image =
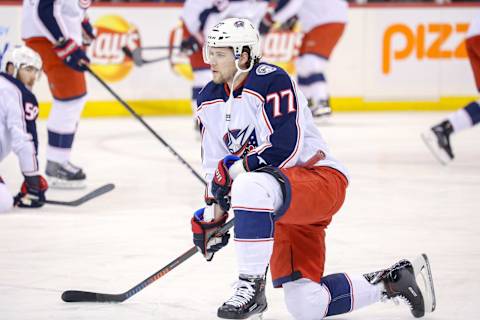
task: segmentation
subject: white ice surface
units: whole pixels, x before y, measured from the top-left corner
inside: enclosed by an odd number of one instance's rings
[[[109,182],[117,184],[115,190],[80,207],[72,208],[48,205],[38,211],[17,210],[0,216],[0,319],[114,319],[118,320],[147,319],[216,319],[216,308],[231,295],[230,285],[236,278],[236,265],[233,246],[229,245],[208,264],[198,254],[122,304],[64,303],[59,297],[64,290],[75,289],[114,293],[126,291],[167,264],[192,246],[189,219],[193,211],[202,205],[203,186],[170,152],[133,118],[82,120],[76,140],[73,162],[84,167],[88,176],[89,190]],[[328,123],[318,123],[336,157],[344,162],[350,170],[351,180],[345,205],[334,219],[327,232],[327,250],[326,273],[342,272],[363,273],[386,267],[404,257],[414,257],[417,253],[426,252],[430,257],[438,301],[437,312],[428,315],[428,319],[480,319],[480,312],[476,305],[480,289],[480,129],[475,128],[452,137],[456,160],[447,167],[438,164],[420,139],[420,133],[444,117],[445,113],[366,113],[361,114],[335,114]],[[200,152],[190,118],[147,118],[148,123],[190,163],[200,171]],[[339,319],[412,319],[406,305],[396,306],[390,302],[377,304],[353,313],[335,317]],[[264,319],[290,319],[283,302],[282,289],[272,289],[270,279],[267,291],[269,307]],[[11,155],[0,165],[0,172],[12,193],[18,190],[21,180],[15,156]],[[50,191],[46,194],[50,199],[67,200],[77,198],[86,191]],[[39,121],[42,166],[44,166],[45,122]]]

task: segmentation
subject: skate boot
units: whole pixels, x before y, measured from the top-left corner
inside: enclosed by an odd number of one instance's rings
[[[267,303],[265,293],[265,279],[263,276],[259,277],[255,277],[243,275],[239,275],[239,279],[234,286],[235,291],[232,297],[225,302],[217,311],[217,315],[219,318],[230,319],[246,319],[255,316],[261,319],[261,315],[267,308]]]
[[[454,156],[450,143],[450,136],[453,132],[453,125],[447,120],[433,127],[427,132],[422,134],[422,138],[424,142],[438,161],[444,165],[453,160]]]
[[[417,318],[424,316],[425,312],[432,312],[435,308],[435,297],[433,289],[433,284],[430,269],[426,255],[420,256],[424,259],[425,267],[428,268],[428,281],[423,282],[421,287],[418,284],[416,278],[417,267],[414,267],[410,261],[406,260],[401,260],[390,268],[363,275],[372,284],[383,284],[383,290],[384,298],[396,300],[396,298],[401,298],[409,305],[412,315]],[[418,274],[422,273],[424,269],[421,265],[418,268]],[[420,258],[415,261],[417,262]]]
[[[331,115],[332,110],[331,112],[330,102],[328,98],[327,99],[314,101],[313,99],[308,99],[308,105],[314,117],[322,117]]]
[[[49,182],[49,186],[52,188],[67,189],[72,189],[85,188],[86,176],[82,169],[72,164],[68,161],[62,164],[48,160],[46,168],[46,175]]]

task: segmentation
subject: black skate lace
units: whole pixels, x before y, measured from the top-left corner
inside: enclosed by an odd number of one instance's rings
[[[245,305],[252,299],[255,294],[255,290],[253,286],[254,284],[246,281],[240,280],[235,283],[233,287],[234,287],[235,292],[233,296],[224,303],[230,305],[237,307],[241,307]]]

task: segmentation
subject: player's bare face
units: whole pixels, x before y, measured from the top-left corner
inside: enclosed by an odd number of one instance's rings
[[[39,71],[35,68],[31,66],[26,66],[28,67],[23,67],[19,69],[18,74],[18,78],[24,85],[30,89],[32,89],[35,82],[37,78],[37,75]]]
[[[230,85],[236,72],[235,59],[231,48],[223,47],[225,48],[218,48],[210,47],[208,52],[209,56],[210,67],[212,74],[213,82],[217,84],[226,83]]]

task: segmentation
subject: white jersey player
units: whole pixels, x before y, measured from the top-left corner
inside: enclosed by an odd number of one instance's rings
[[[211,80],[211,76],[208,65],[204,63],[201,50],[204,42],[204,31],[210,28],[221,20],[230,17],[244,17],[258,24],[267,10],[268,0],[186,0],[181,14],[181,18],[183,23],[183,40],[181,46],[182,51],[189,54],[190,62],[193,71],[192,102],[192,108],[195,113],[196,101],[199,91]]]
[[[244,319],[263,312],[267,307],[265,291],[267,265],[270,265],[274,288],[283,287],[288,310],[295,319],[316,319],[348,312],[379,301],[384,297],[391,298],[401,296],[407,300],[415,317],[422,317],[426,312],[434,309],[433,285],[426,255],[418,259],[424,267],[426,282],[420,286],[416,281],[415,266],[405,259],[387,269],[364,275],[355,275],[343,273],[323,275],[325,259],[325,230],[344,201],[348,181],[345,167],[333,157],[314,123],[306,99],[286,72],[277,66],[259,62],[260,54],[259,33],[248,19],[231,18],[222,21],[213,27],[207,36],[203,54],[211,70],[213,79],[199,93],[197,113],[202,135],[202,160],[207,179],[211,180],[207,188],[207,206],[196,211],[191,221],[194,243],[209,261],[213,258],[213,254],[228,243],[229,234],[208,237],[226,222],[230,208],[234,214],[234,241],[238,263],[238,280],[232,296],[217,311],[218,317],[228,319]]]
[[[441,122],[435,125],[427,132],[422,134],[422,138],[437,160],[442,164],[446,164],[453,160],[454,156],[452,148],[450,144],[450,136],[454,134],[477,125],[480,123],[480,99],[469,103],[459,110],[449,115]],[[480,10],[477,15],[470,24],[465,43],[470,63],[472,68],[477,90],[480,94]]]
[[[314,116],[327,115],[331,113],[330,101],[325,74],[328,61],[343,32],[348,19],[347,13],[348,5],[346,1],[342,0],[278,0],[274,12],[267,13],[263,19],[259,29],[262,34],[267,32],[276,23],[281,25],[286,24],[292,24],[292,20],[299,20],[304,35],[296,63],[299,87],[306,96]]]
[[[95,36],[92,27],[86,18],[86,9],[90,6],[91,0],[30,0],[23,1],[22,36],[28,46],[40,54],[44,64],[44,70],[48,78],[49,85],[53,98],[53,102],[47,123],[48,135],[48,144],[46,152],[47,163],[46,172],[52,187],[72,188],[85,186],[86,175],[81,169],[71,164],[70,160],[72,147],[80,116],[85,104],[87,92],[84,72],[89,61],[81,45],[88,45]]]
[[[7,52],[1,59],[0,86],[0,161],[7,157],[12,150],[18,157],[20,168],[25,179],[19,192],[14,199],[0,175],[0,213],[8,211],[14,206],[33,208],[41,207],[45,200],[45,192],[49,186],[39,173],[37,154],[38,144],[36,125],[35,121],[38,115],[38,104],[34,95],[31,91],[35,81],[40,72],[42,65],[39,55],[27,47],[19,47]]]

